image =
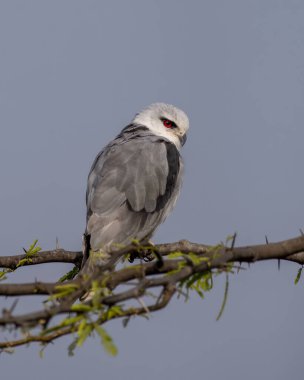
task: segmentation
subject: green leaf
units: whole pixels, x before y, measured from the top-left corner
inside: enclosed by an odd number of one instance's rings
[[[54,288],[57,292],[51,295],[48,299],[49,300],[54,300],[59,299],[65,297],[69,295],[75,291],[79,288],[79,285],[77,284],[66,284],[62,285],[58,285]]]
[[[85,322],[83,329],[82,327],[81,331],[78,331],[78,334],[79,336],[77,340],[77,346],[80,347],[81,347],[87,338],[91,333],[93,331],[93,327],[92,324],[86,324]]]
[[[174,253],[170,253],[168,256],[167,254],[167,258],[172,259],[178,258],[182,258],[184,254],[181,252],[172,252]]]
[[[28,257],[32,256],[36,254],[40,251],[41,251],[41,247],[40,246],[36,246],[37,242],[38,244],[38,239],[36,239],[30,246],[28,250],[25,250],[26,254],[27,258]]]
[[[40,359],[43,359],[44,357],[44,353],[47,346],[47,344],[43,343],[41,343],[42,348],[40,349],[39,354]]]
[[[58,281],[59,282],[63,282],[68,280],[72,280],[79,272],[79,268],[76,266],[74,266],[74,268],[61,277]]]
[[[24,247],[23,249],[25,253],[25,258],[20,260],[16,266],[16,268],[32,262],[31,257],[35,256],[40,250],[41,252],[41,247],[39,246],[37,246],[38,240],[37,238],[30,246],[28,250],[27,251]]]
[[[0,271],[0,281],[6,280],[7,277],[6,276],[7,272],[8,273],[13,271],[10,269],[5,269],[2,271]]]
[[[78,327],[77,333],[78,337],[77,339],[76,346],[81,347],[87,338],[92,332],[94,329],[94,327],[92,323],[87,323],[87,320],[83,317]]]
[[[31,258],[27,258],[27,257],[25,258],[20,260],[16,266],[16,268],[20,267],[28,263],[32,263],[32,259]]]
[[[101,342],[105,350],[108,354],[112,356],[116,356],[118,352],[117,348],[114,343],[112,339],[105,329],[104,329],[100,326],[98,324],[94,324],[95,331],[97,332],[101,339]]]
[[[106,320],[109,320],[116,317],[116,316],[120,316],[123,315],[123,312],[120,306],[111,306],[106,312]]]
[[[173,270],[166,273],[166,276],[174,275],[180,272],[180,270],[186,266],[186,262],[184,261],[179,261],[178,264],[178,268]]]
[[[204,257],[203,258],[198,256],[197,254],[191,252],[186,255],[186,254],[182,255],[185,257],[186,256],[189,258],[190,258],[194,265],[198,265],[199,264],[203,261],[209,260],[208,258]]]
[[[78,327],[78,329],[77,334],[80,335],[82,334],[82,332],[85,328],[87,324],[87,322],[85,318],[82,318],[82,319]]]
[[[217,322],[221,317],[224,311],[226,304],[228,296],[229,284],[229,277],[227,272],[226,274],[226,278],[225,287],[224,296],[220,310],[216,319]]]
[[[42,331],[40,335],[43,336],[44,336],[52,332],[59,330],[64,327],[72,325],[76,325],[76,324],[84,319],[84,316],[82,315],[77,315],[79,316],[72,317],[68,317],[64,319],[58,324]]]
[[[74,304],[76,305],[72,305],[71,310],[71,311],[80,312],[88,312],[92,311],[92,307],[88,305],[80,304]]]
[[[186,298],[185,300],[187,301],[189,297],[189,291],[194,290],[203,300],[204,296],[203,292],[210,291],[213,287],[213,285],[212,272],[210,271],[203,273],[197,273],[183,280],[179,283],[179,287],[182,288],[184,287],[186,292]]]
[[[74,352],[76,348],[77,344],[77,339],[78,338],[74,339],[70,345],[68,347],[68,355],[70,356],[74,356]]]
[[[299,280],[300,280],[303,268],[304,267],[300,267],[298,271],[297,275],[294,281],[295,286],[297,283],[298,285]]]
[[[65,318],[60,324],[61,327],[69,326],[70,325],[74,325],[80,321],[84,318],[83,315],[77,315],[79,316]]]
[[[99,283],[99,281],[95,280],[92,283],[92,288],[90,292],[91,293],[93,294],[92,299],[92,303],[94,308],[97,309],[101,307],[101,303],[100,302],[102,295],[102,288]]]

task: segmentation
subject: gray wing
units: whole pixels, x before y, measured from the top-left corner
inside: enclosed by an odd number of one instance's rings
[[[91,235],[91,245],[94,250],[109,246],[113,243],[128,244],[133,239],[141,240],[152,234],[154,230],[165,218],[175,202],[180,184],[180,156],[175,146],[166,141],[150,137],[142,139],[132,139],[119,144],[112,143],[96,158],[89,176],[87,194],[87,233]]]

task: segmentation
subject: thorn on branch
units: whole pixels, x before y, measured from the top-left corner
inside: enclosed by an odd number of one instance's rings
[[[137,300],[139,303],[143,308],[146,312],[147,314],[148,319],[150,316],[150,312],[147,306],[141,297],[138,297]]]
[[[236,231],[233,235],[232,241],[230,249],[233,250],[235,246],[236,239],[237,235]]]
[[[130,321],[131,317],[132,316],[129,316],[127,317],[122,320],[122,324],[124,328],[126,328]]]
[[[57,236],[56,239],[56,250],[59,250],[60,248],[59,244],[59,240]]]
[[[10,315],[12,315],[13,312],[16,307],[19,300],[20,299],[15,299],[11,306],[9,310]]]

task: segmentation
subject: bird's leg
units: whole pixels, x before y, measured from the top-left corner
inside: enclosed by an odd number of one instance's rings
[[[163,266],[163,259],[154,245],[151,240],[147,240],[149,241],[144,242],[145,246],[141,245],[138,244],[138,249],[137,249],[130,253],[129,262],[133,263],[135,259],[140,259],[144,261],[145,262],[149,262],[153,260],[156,256],[157,261],[157,265],[159,268]]]
[[[140,242],[135,240],[131,243],[135,246],[133,250],[130,254],[129,261],[131,263],[133,263],[135,259],[139,259],[148,262],[152,261],[154,257],[153,258],[152,251],[152,247],[154,247],[154,244],[150,241],[144,241]],[[145,245],[149,245],[148,247]]]
[[[152,243],[150,239],[148,242],[150,245],[151,246],[150,251],[150,256],[151,254],[154,255],[156,258],[157,262],[156,264],[158,268],[160,268],[162,267],[164,263],[163,258],[160,254],[159,252],[153,243]]]

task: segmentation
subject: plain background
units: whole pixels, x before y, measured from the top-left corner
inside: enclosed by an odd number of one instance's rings
[[[62,247],[79,251],[85,222],[85,190],[88,171],[97,152],[124,127],[138,111],[152,102],[163,101],[177,105],[188,113],[192,125],[184,151],[186,170],[183,190],[175,210],[154,236],[154,243],[175,241],[184,238],[198,242],[216,244],[234,232],[238,233],[237,244],[264,243],[266,234],[271,242],[296,236],[303,225],[304,57],[304,4],[302,0],[253,0],[181,1],[157,0],[83,1],[75,0],[29,1],[1,0],[0,5],[0,247],[1,255],[17,254],[37,237],[43,249],[54,248],[57,236]],[[61,339],[46,349],[44,360],[39,358],[39,347],[19,348],[14,355],[0,354],[1,376],[7,380],[24,378],[41,379],[164,379],[204,378],[209,379],[303,379],[303,337],[304,300],[303,278],[296,287],[293,282],[298,269],[295,264],[283,263],[279,272],[276,262],[264,262],[231,277],[228,303],[221,321],[215,321],[224,293],[224,278],[217,277],[214,288],[203,301],[194,295],[187,305],[181,300],[174,300],[167,309],[152,316],[150,322],[140,318],[131,321],[125,330],[118,321],[106,327],[120,349],[117,358],[107,356],[96,339],[91,339],[71,359],[65,350],[72,338]],[[53,265],[25,268],[9,276],[10,281],[54,280],[67,271],[69,265]],[[37,299],[28,298],[19,305],[19,311],[25,311],[37,304]],[[9,305],[11,301],[2,300],[2,305]]]

